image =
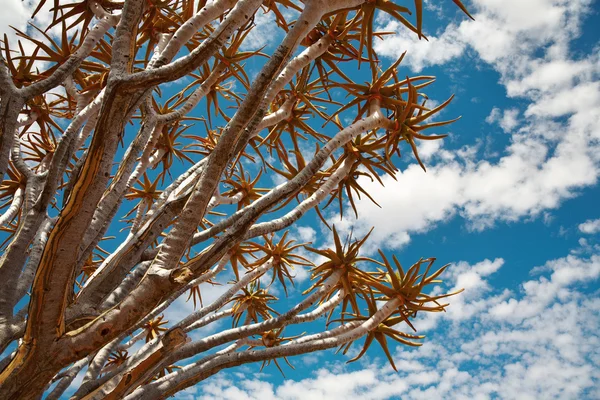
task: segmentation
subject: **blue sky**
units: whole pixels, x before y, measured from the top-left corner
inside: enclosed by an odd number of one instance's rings
[[[456,97],[440,118],[452,118],[461,114],[462,119],[438,133],[451,133],[448,138],[419,147],[428,169],[425,174],[405,148],[397,182],[383,177],[386,186],[364,183],[383,208],[364,200],[358,204],[359,221],[348,213],[341,218],[331,209],[327,215],[343,232],[351,229],[359,237],[375,226],[367,251],[381,248],[408,264],[422,257],[436,257],[441,264],[451,263],[445,278],[445,289],[465,288],[465,292],[452,300],[447,313],[418,318],[414,325],[427,336],[423,346],[415,350],[397,346],[393,351],[399,372],[392,371],[376,345],[358,363],[346,364],[348,357],[331,351],[292,358],[295,371],[284,365],[285,378],[271,365],[258,374],[260,364],[241,367],[222,373],[181,394],[177,398],[236,399],[336,399],[345,398],[460,399],[465,398],[600,399],[600,340],[597,333],[600,322],[600,218],[598,177],[600,173],[600,34],[598,1],[583,0],[478,0],[465,2],[476,20],[467,20],[450,2],[425,1],[427,14],[423,25],[430,42],[420,41],[393,22],[381,17],[377,21],[383,30],[399,32],[378,43],[376,49],[386,64],[407,50],[400,74],[436,75],[437,81],[425,91],[432,100],[439,103],[454,93]],[[324,245],[332,240],[312,213],[301,220],[292,233],[296,238]],[[259,18],[253,45],[271,49],[280,42],[268,18]],[[188,313],[191,306],[182,299],[169,309],[167,319],[174,321]],[[291,305],[308,283],[306,271],[298,271],[299,285],[286,302]],[[223,289],[208,287],[203,299],[208,302]],[[358,81],[369,79],[356,72],[351,76]],[[348,356],[357,353],[362,346],[355,344]],[[110,234],[122,235],[116,225]],[[201,116],[205,106],[201,103],[197,116]],[[1,17],[2,31],[8,22]],[[257,71],[261,64],[249,65]]]
[[[465,20],[448,2],[426,2],[429,12],[424,24],[430,42],[419,41],[395,24],[380,18],[380,26],[399,33],[375,47],[387,63],[407,49],[403,73],[435,75],[438,81],[427,89],[428,96],[439,103],[455,92],[456,98],[440,118],[463,117],[448,129],[452,134],[438,147],[421,149],[427,155],[427,175],[420,170],[406,149],[398,182],[386,179],[386,187],[368,186],[382,208],[361,201],[357,223],[348,213],[343,221],[331,216],[338,226],[353,227],[357,236],[375,226],[370,245],[384,248],[407,263],[424,256],[436,256],[441,263],[451,263],[446,279],[446,288],[466,288],[443,315],[415,320],[416,327],[428,337],[418,350],[396,347],[397,374],[386,363],[374,345],[360,362],[345,365],[346,357],[329,352],[294,358],[295,370],[285,369],[285,379],[272,367],[257,375],[253,365],[218,375],[180,398],[323,399],[356,398],[378,399],[487,398],[547,399],[552,398],[597,399],[600,356],[598,352],[600,249],[600,222],[598,176],[600,169],[598,150],[600,135],[599,36],[597,1],[482,1],[468,2],[476,22]],[[302,222],[304,234],[314,228],[316,240],[327,242],[327,235],[307,217]]]

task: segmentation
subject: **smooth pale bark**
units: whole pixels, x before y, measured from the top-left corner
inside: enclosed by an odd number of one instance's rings
[[[0,178],[3,178],[7,168],[10,156],[10,152],[13,146],[14,133],[18,125],[17,119],[24,104],[25,100],[17,91],[13,84],[11,79],[7,78],[8,72],[4,63],[4,59],[0,57],[0,86],[4,86],[2,93],[0,93]]]
[[[362,324],[346,332],[339,330],[340,334],[332,337],[320,338],[304,343],[297,344],[292,341],[288,344],[262,350],[248,350],[240,352],[230,352],[220,355],[205,363],[198,365],[187,366],[181,373],[162,378],[139,389],[125,399],[131,400],[136,399],[161,399],[166,398],[181,390],[193,385],[225,368],[240,365],[244,363],[297,355],[336,347],[357,339],[371,330],[392,314],[400,304],[400,299],[393,299],[384,304],[380,309]]]
[[[0,214],[0,226],[1,226],[13,220],[14,219],[23,203],[24,193],[24,188],[19,187],[14,194],[11,204],[1,216]]]

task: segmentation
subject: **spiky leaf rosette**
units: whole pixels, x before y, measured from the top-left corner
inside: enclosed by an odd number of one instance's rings
[[[437,279],[447,267],[446,265],[429,274],[435,258],[421,259],[414,264],[405,272],[395,256],[393,258],[395,269],[381,251],[378,251],[384,262],[385,270],[379,269],[378,273],[372,275],[375,279],[369,282],[368,293],[363,296],[368,308],[368,315],[353,314],[345,319],[349,321],[365,321],[378,311],[377,302],[389,301],[396,298],[400,300],[400,305],[392,314],[374,328],[368,332],[360,352],[348,362],[356,361],[363,356],[374,341],[378,342],[392,367],[397,370],[388,346],[388,339],[410,346],[421,346],[422,342],[415,342],[425,336],[405,333],[396,328],[405,322],[412,330],[417,331],[409,319],[416,317],[418,312],[443,312],[449,304],[438,301],[460,293],[463,289],[450,293],[435,295],[426,293],[429,285],[442,282]],[[347,353],[353,341],[341,347],[343,354]],[[420,270],[425,265],[425,271]]]
[[[404,57],[404,52],[400,58],[384,71],[375,73],[370,83],[360,84],[351,81],[330,83],[332,87],[338,87],[347,92],[354,99],[348,102],[331,115],[327,122],[332,121],[342,113],[354,107],[358,110],[355,121],[360,119],[369,112],[369,106],[373,100],[377,100],[379,105],[383,109],[388,110],[392,124],[388,129],[383,140],[376,141],[376,150],[384,149],[384,153],[388,160],[388,165],[383,169],[386,173],[395,169],[389,165],[389,159],[393,153],[399,153],[398,146],[401,141],[406,141],[410,146],[416,159],[425,171],[425,167],[419,156],[415,140],[435,140],[443,138],[447,135],[423,135],[421,131],[430,128],[443,126],[455,122],[458,118],[450,120],[428,123],[423,123],[445,108],[452,100],[453,96],[437,107],[430,109],[426,107],[426,95],[419,94],[418,90],[430,84],[435,80],[430,76],[419,76],[399,81],[397,70]],[[412,83],[425,80],[425,82],[416,85]],[[385,165],[379,162],[380,169]],[[421,103],[419,98],[424,98],[425,100]],[[406,92],[407,98],[402,97]],[[372,145],[370,151],[375,150]]]
[[[145,340],[148,342],[161,335],[162,333],[167,331],[167,328],[163,327],[165,325],[170,321],[166,320],[163,320],[165,315],[161,315],[149,321],[143,327],[146,332],[146,336]]]
[[[0,205],[0,210],[8,206],[11,202],[14,196],[19,189],[22,190],[25,188],[27,182],[26,177],[21,174],[11,162],[7,171],[7,178],[0,183],[0,201],[3,201]]]
[[[298,335],[289,337],[283,337],[282,335],[285,328],[280,328],[267,331],[261,334],[261,341],[265,348],[270,348],[279,346],[283,343],[292,341],[302,336],[303,334]],[[260,370],[261,371],[273,361],[275,365],[284,378],[285,376],[277,360],[278,359],[269,359],[262,362]],[[284,356],[283,358],[287,365],[294,369],[293,365],[289,362],[288,358]]]
[[[223,182],[228,186],[232,188],[222,194],[226,197],[232,197],[240,194],[241,197],[237,204],[238,210],[250,204],[260,198],[269,189],[256,187],[262,175],[262,170],[253,178],[244,169],[242,163],[237,163],[237,170],[233,173],[234,174]]]
[[[239,282],[240,276],[239,266],[241,266],[246,270],[251,268],[253,263],[247,258],[252,254],[253,249],[251,244],[241,242],[237,244],[230,249],[229,254],[229,261],[236,278]]]
[[[394,267],[380,250],[379,252],[384,262],[386,270],[379,270],[377,280],[370,285],[378,296],[377,300],[384,301],[396,298],[400,299],[401,304],[395,313],[413,328],[407,317],[413,317],[419,312],[442,312],[450,304],[439,301],[464,291],[462,289],[451,293],[433,295],[426,292],[427,286],[443,282],[437,279],[447,268],[448,264],[429,274],[430,270],[435,262],[435,258],[420,259],[405,272],[397,258],[393,255]],[[425,271],[420,270],[425,264]]]
[[[341,276],[337,283],[324,293],[321,300],[325,300],[331,297],[339,290],[343,290],[344,296],[342,303],[342,321],[349,303],[354,314],[360,315],[361,311],[359,305],[359,297],[363,298],[367,295],[369,285],[373,282],[374,278],[371,274],[360,268],[360,264],[368,263],[381,264],[372,258],[359,255],[360,250],[370,235],[370,232],[360,240],[356,240],[349,244],[343,244],[334,225],[333,230],[334,248],[322,250],[307,247],[308,250],[325,258],[325,261],[319,265],[311,269],[311,280],[315,281],[311,287],[304,292],[304,294],[308,293],[317,288],[321,287],[325,281],[335,273],[341,270]],[[348,240],[352,239],[349,235]]]
[[[277,313],[269,304],[279,299],[278,298],[268,293],[268,290],[260,287],[260,281],[255,280],[245,288],[242,288],[242,292],[232,297],[229,302],[233,304],[233,326],[238,326],[244,314],[246,319],[253,322],[257,322],[262,319],[267,319]]]
[[[294,286],[294,277],[291,272],[296,266],[302,267],[315,265],[309,259],[296,253],[297,250],[305,246],[305,243],[297,244],[295,240],[287,239],[289,231],[286,231],[277,242],[274,234],[263,237],[264,244],[252,243],[252,252],[260,252],[264,254],[249,266],[259,266],[271,259],[273,264],[272,269],[273,273],[270,285],[274,283],[277,278],[287,295],[286,279]]]
[[[128,353],[126,350],[118,350],[116,351],[111,353],[109,357],[105,366],[105,370],[107,370],[112,369],[121,365],[129,358]]]
[[[394,328],[401,323],[408,321],[407,316],[396,316],[388,318],[378,325],[366,335],[361,351],[354,357],[348,361],[348,363],[356,361],[362,357],[373,343],[376,340],[384,352],[391,366],[397,371],[396,366],[390,352],[387,339],[391,339],[399,343],[414,347],[422,346],[422,343],[414,341],[424,338],[426,336],[405,333]],[[377,307],[376,300],[372,292],[365,298],[368,308],[369,314],[362,316],[354,316],[348,319],[348,321],[365,321],[377,312]],[[352,341],[341,347],[343,354],[346,354],[354,342]]]

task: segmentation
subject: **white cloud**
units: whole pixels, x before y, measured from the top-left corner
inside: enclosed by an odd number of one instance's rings
[[[596,280],[600,275],[600,256],[592,256],[588,261],[573,256],[569,256],[562,259],[550,261],[543,267],[535,270],[546,270],[553,271],[549,279],[542,277],[538,280],[527,281],[521,286],[525,296],[523,300],[517,300],[513,298],[495,305],[489,310],[489,316],[496,319],[509,321],[514,324],[526,318],[534,317],[541,312],[558,297],[565,299],[572,295],[568,288],[577,283],[583,283]]]
[[[494,107],[484,121],[488,123],[488,124],[492,124],[497,122],[500,120],[502,113],[500,109],[496,107]]]
[[[414,33],[409,31],[396,21],[391,21],[382,27],[381,31],[395,31],[399,33],[380,41],[375,41],[375,49],[379,55],[395,58],[399,57],[405,50],[407,52],[406,61],[414,71],[418,72],[424,68],[434,65],[445,63],[462,55],[466,48],[466,44],[458,37],[458,33],[455,26],[449,26],[445,34],[438,37],[432,36],[428,37],[428,41],[423,39],[419,40]]]
[[[566,88],[562,91],[551,93],[543,97],[537,102],[530,105],[525,113],[528,116],[543,116],[558,117],[575,113],[581,114],[590,112],[593,118],[597,118],[598,108],[600,104],[600,82],[587,82],[570,88]]]
[[[280,36],[281,29],[277,27],[273,13],[264,13],[259,11],[255,15],[254,20],[255,26],[246,37],[241,47],[241,50],[246,51],[253,51],[268,45],[274,44]]]
[[[538,60],[530,60],[528,71],[524,74],[522,79],[508,82],[506,86],[509,96],[517,96],[525,94],[531,91],[536,92],[552,92],[561,89],[571,87],[577,80],[579,76],[585,76],[585,80],[591,79],[590,73],[594,70],[594,59],[588,59],[580,60],[576,61],[567,59],[550,59],[548,60],[540,59]]]
[[[600,232],[600,219],[591,220],[591,219],[582,223],[578,226],[579,230],[583,233],[590,234],[592,234]]]
[[[297,226],[295,228],[300,241],[304,243],[311,243],[315,241],[316,239],[316,233],[315,229],[309,226]]]
[[[437,145],[420,145],[428,165],[427,175],[413,164],[397,175],[397,181],[384,176],[385,189],[364,179],[364,187],[382,205],[381,209],[366,201],[358,202],[359,221],[355,223],[349,213],[345,226],[354,225],[358,235],[376,226],[373,246],[399,247],[409,242],[411,234],[424,232],[458,214],[467,220],[471,228],[482,229],[491,226],[498,221],[515,221],[521,218],[536,217],[558,207],[562,201],[576,195],[581,188],[596,184],[600,173],[600,61],[597,53],[574,59],[569,53],[569,44],[578,34],[582,16],[589,11],[589,1],[543,0],[521,1],[477,0],[472,3],[476,21],[465,20],[458,25],[450,24],[438,35],[429,35],[430,42],[419,41],[395,23],[387,23],[386,29],[398,29],[399,33],[376,43],[379,53],[393,58],[407,49],[406,64],[416,72],[428,65],[445,63],[462,55],[470,47],[476,55],[500,73],[500,82],[505,86],[509,96],[521,98],[529,102],[522,114],[518,108],[494,109],[486,119],[487,123],[496,123],[506,132],[511,134],[511,140],[497,161],[491,162],[477,157],[487,154],[481,143],[454,151],[445,150]]]
[[[443,147],[443,140],[428,140],[426,141],[422,141],[418,143],[418,152],[420,157],[422,161],[427,162],[432,159],[435,155],[439,154],[440,149]]]
[[[485,120],[487,123],[492,124],[497,123],[502,129],[505,133],[509,133],[519,125],[518,117],[520,112],[517,108],[512,108],[502,111],[498,108],[494,107],[491,112]]]
[[[164,312],[164,319],[170,322],[168,326],[171,326],[187,317],[200,307],[200,303],[195,310],[192,297],[188,300],[189,291],[186,291],[169,306]],[[230,288],[231,284],[226,283],[230,282],[233,274],[226,270],[217,275],[216,280],[222,285],[213,285],[209,283],[202,283],[200,286],[200,291],[202,298],[202,304],[205,306],[210,304]],[[190,333],[191,337],[196,340],[216,332],[222,327],[222,322],[216,322],[195,330]],[[227,266],[226,269],[231,267]]]
[[[375,226],[372,244],[397,249],[410,241],[410,234],[424,232],[458,214],[468,220],[472,228],[482,229],[492,225],[497,221],[514,221],[520,218],[540,215],[545,210],[557,208],[563,199],[574,196],[578,188],[596,183],[598,172],[597,164],[587,155],[585,135],[577,126],[578,121],[571,121],[565,129],[573,134],[557,146],[552,156],[548,158],[549,146],[524,134],[513,135],[513,142],[507,149],[507,154],[496,163],[486,161],[458,160],[444,161],[436,164],[425,173],[415,164],[397,174],[396,181],[390,177],[381,177],[385,186],[366,180],[360,183],[382,207],[380,208],[368,201],[358,201],[359,220],[355,222],[351,214],[346,214],[344,222],[347,226],[353,224],[357,235],[363,234]]]
[[[20,30],[25,30],[27,21],[31,15],[32,9],[29,8],[27,2],[17,1],[10,1],[2,3],[3,11],[0,15],[0,32],[7,34],[12,47],[16,47],[16,35],[14,30],[9,26],[12,26]]]
[[[465,305],[482,304],[480,310],[465,317],[450,313],[460,298],[453,298],[448,313],[438,314],[457,323],[443,326],[440,330],[430,334],[423,346],[415,350],[398,346],[395,357],[399,372],[395,372],[381,359],[368,359],[353,369],[332,360],[307,378],[296,380],[287,379],[278,386],[265,382],[263,378],[254,378],[244,375],[244,379],[232,381],[227,373],[221,373],[197,387],[196,399],[280,399],[285,400],[308,399],[326,400],[344,398],[379,399],[400,398],[408,400],[440,398],[447,399],[536,399],[597,398],[600,378],[600,339],[597,334],[597,328],[600,324],[600,301],[594,296],[587,296],[581,286],[584,281],[597,283],[598,275],[599,255],[586,259],[570,256],[548,262],[534,271],[543,276],[522,283],[523,288],[537,286],[536,290],[525,290],[515,293],[506,289],[493,290],[489,279],[503,265],[503,260],[486,260],[471,266],[462,261],[451,267],[447,275],[449,287],[463,285],[467,287]],[[538,303],[541,295],[548,289],[552,294],[543,301],[543,306],[534,314],[522,315],[511,313],[500,319],[494,318],[485,310],[499,303],[506,294],[523,306]],[[550,283],[553,287],[539,287]]]
[[[497,303],[506,299],[510,293],[505,292],[485,298],[493,290],[488,281],[489,277],[498,271],[505,264],[503,259],[499,258],[492,261],[487,259],[481,262],[471,265],[465,262],[459,262],[450,266],[443,276],[445,282],[449,282],[445,291],[440,286],[434,290],[433,294],[450,293],[465,289],[462,293],[448,300],[451,305],[445,313],[431,314],[426,314],[415,321],[418,331],[427,332],[435,328],[442,319],[449,322],[460,323],[484,312],[489,306],[490,302]]]

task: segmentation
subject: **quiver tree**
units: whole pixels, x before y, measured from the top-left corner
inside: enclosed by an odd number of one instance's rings
[[[414,0],[415,25],[409,21],[410,9],[388,0],[223,0],[203,1],[85,0],[67,4],[53,0],[51,25],[17,33],[17,44],[4,37],[0,67],[0,150],[2,254],[0,258],[0,344],[5,356],[0,362],[0,399],[60,397],[79,372],[86,373],[73,398],[165,398],[226,368],[261,360],[264,365],[282,358],[339,346],[345,352],[355,341],[365,339],[359,358],[376,339],[393,363],[385,337],[414,346],[422,337],[405,331],[417,313],[444,311],[448,294],[431,296],[429,288],[444,269],[432,270],[433,259],[421,259],[405,271],[397,260],[375,259],[359,253],[367,238],[341,237],[326,217],[348,202],[356,213],[355,198],[364,196],[376,202],[360,185],[364,178],[379,180],[381,174],[394,175],[402,146],[419,159],[417,142],[443,138],[425,131],[453,121],[430,121],[450,100],[430,109],[421,90],[434,81],[430,76],[407,77],[401,70],[401,58],[386,68],[377,58],[372,42],[386,33],[376,32],[373,18],[378,12],[397,20],[422,39],[422,2]],[[284,232],[312,209],[332,232],[332,249],[310,249]],[[259,14],[266,14],[282,33],[282,41],[268,54],[247,44]],[[310,268],[312,284],[295,305],[279,299],[269,290],[278,286],[280,298],[294,285],[297,268]],[[194,298],[195,311],[180,321],[167,321],[163,313],[178,297]],[[211,303],[202,302],[202,290],[225,276],[233,277]],[[225,321],[217,333],[191,340],[195,329]],[[327,324],[309,324],[325,314]],[[147,342],[142,347],[132,346],[142,338]],[[111,241],[106,235],[119,235],[119,241]]]

